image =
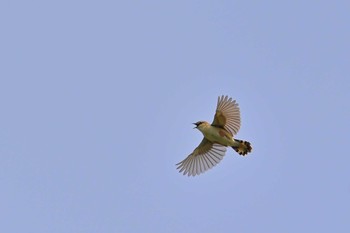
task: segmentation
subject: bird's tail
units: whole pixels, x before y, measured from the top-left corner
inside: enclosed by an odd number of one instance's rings
[[[239,154],[244,156],[252,151],[252,148],[250,142],[236,139],[233,140],[235,141],[237,145],[231,147],[238,153],[239,153]]]

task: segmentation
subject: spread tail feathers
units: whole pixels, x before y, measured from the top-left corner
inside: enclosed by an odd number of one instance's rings
[[[252,148],[250,142],[236,139],[233,140],[238,144],[234,146],[231,147],[235,150],[235,151],[241,155],[243,155],[243,156],[251,152],[252,150]]]

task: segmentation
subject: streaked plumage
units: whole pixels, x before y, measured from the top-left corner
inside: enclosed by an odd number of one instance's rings
[[[204,121],[199,121],[195,123],[197,129],[201,131],[204,136],[203,140],[195,150],[185,159],[176,165],[178,166],[179,172],[189,176],[193,176],[201,174],[214,166],[220,162],[224,156],[226,151],[226,147],[230,146],[238,153],[244,156],[252,150],[252,148],[249,142],[235,139],[232,137],[239,131],[241,123],[240,116],[240,111],[238,105],[235,100],[233,100],[227,96],[219,96],[218,99],[216,111],[212,125]]]

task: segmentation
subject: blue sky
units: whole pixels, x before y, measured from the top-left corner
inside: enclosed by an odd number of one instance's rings
[[[58,232],[131,232],[350,232],[350,158],[347,149],[350,128],[349,5],[347,1],[106,1],[34,1],[1,1],[0,6],[1,41],[0,46],[0,186],[0,232]],[[241,106],[242,126],[236,138],[251,141],[254,151],[245,158],[230,150],[219,165],[198,177],[186,177],[177,172],[175,164],[185,158],[201,141],[203,135],[190,124],[199,120],[212,121],[218,95],[231,95]]]

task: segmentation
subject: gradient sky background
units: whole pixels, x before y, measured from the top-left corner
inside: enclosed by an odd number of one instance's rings
[[[115,232],[119,233],[158,232],[212,233],[217,232],[350,232],[350,152],[348,146],[350,127],[350,44],[350,3],[343,1],[88,1],[69,0],[53,1],[5,1],[0,2],[1,41],[0,46],[0,186],[0,232],[9,233]],[[236,138],[249,140],[255,150],[246,157],[241,157],[230,149],[220,165],[197,177],[187,177],[178,173],[175,164],[185,158],[201,142],[202,136],[190,123],[200,120],[212,121],[217,99],[220,94],[226,94],[237,100],[241,107],[242,126]]]

